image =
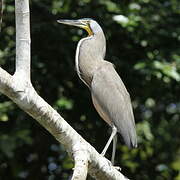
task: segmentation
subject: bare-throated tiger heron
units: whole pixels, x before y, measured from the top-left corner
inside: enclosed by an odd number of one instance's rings
[[[111,162],[114,163],[115,152],[116,148],[117,138],[116,134],[119,132],[123,138],[125,143],[129,147],[137,147],[137,138],[136,134],[134,117],[130,98],[129,94],[126,89],[126,88],[121,79],[114,68],[113,64],[105,60],[104,60],[106,49],[106,40],[102,29],[98,23],[92,19],[88,18],[82,18],[84,19],[72,20],[58,20],[59,23],[75,26],[85,29],[88,33],[87,37],[80,40],[77,46],[76,52],[75,63],[77,73],[80,79],[87,85],[90,90],[92,98],[93,103],[97,111],[104,121],[109,124],[112,128],[112,132],[110,137],[108,141],[101,154],[105,155],[106,152],[112,140],[113,140],[113,149]]]

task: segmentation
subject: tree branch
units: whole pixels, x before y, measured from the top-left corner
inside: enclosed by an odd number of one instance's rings
[[[122,180],[126,179],[106,158],[101,155],[73,129],[52,107],[39,96],[33,87],[30,80],[30,41],[29,18],[29,4],[28,0],[16,0],[16,62],[16,73],[12,76],[5,71],[0,67],[0,92],[4,94],[14,101],[22,110],[26,112],[36,120],[55,137],[58,141],[64,145],[67,152],[73,158],[75,162],[75,166],[73,175],[72,180],[85,180],[88,172],[91,176],[97,179],[108,180]]]
[[[89,155],[86,150],[86,146],[83,151],[83,149],[81,150],[79,150],[79,147],[83,146],[81,144],[77,145],[79,144],[77,142],[76,145],[77,150],[74,150],[74,158],[75,164],[74,171],[73,175],[72,180],[85,180],[87,176],[88,167]]]
[[[23,81],[30,81],[30,25],[29,1],[27,0],[15,0],[15,5],[16,23],[16,69],[15,76],[20,76]]]

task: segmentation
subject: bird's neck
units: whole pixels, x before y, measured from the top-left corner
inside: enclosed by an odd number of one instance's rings
[[[89,86],[89,85],[91,82],[93,75],[94,71],[96,70],[103,60],[105,55],[106,47],[106,43],[105,38],[103,32],[99,32],[99,33],[87,37],[80,40],[77,47],[76,54],[76,69],[79,76],[84,83],[85,81],[85,84]]]

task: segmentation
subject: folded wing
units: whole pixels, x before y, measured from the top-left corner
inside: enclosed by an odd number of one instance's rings
[[[102,118],[111,126],[115,126],[120,134],[121,134],[124,140],[126,145],[129,147],[136,147],[137,145],[137,138],[136,134],[134,118],[130,97],[121,79],[115,70],[112,64],[106,61],[104,61],[94,73],[90,88],[92,97],[93,103],[96,109]]]

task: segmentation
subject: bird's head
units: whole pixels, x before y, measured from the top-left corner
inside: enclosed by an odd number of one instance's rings
[[[73,20],[69,20],[61,19],[56,21],[59,23],[68,25],[75,26],[85,29],[88,33],[89,37],[90,36],[94,34],[99,31],[103,31],[102,30],[98,23],[92,19],[90,18],[82,18],[84,19]]]

